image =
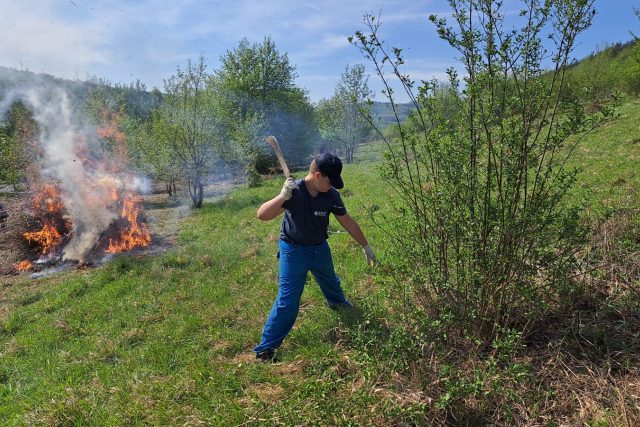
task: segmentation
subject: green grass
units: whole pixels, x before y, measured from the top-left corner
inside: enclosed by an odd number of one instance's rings
[[[344,367],[346,355],[353,351],[344,339],[345,329],[360,327],[376,310],[369,301],[383,306],[383,296],[377,291],[359,246],[345,233],[333,233],[330,239],[337,269],[349,297],[366,312],[336,313],[327,308],[317,285],[310,278],[303,296],[303,307],[295,327],[278,354],[283,362],[276,366],[254,363],[252,351],[277,291],[277,240],[279,221],[259,222],[255,215],[258,205],[278,192],[282,181],[274,178],[259,188],[236,191],[218,203],[207,205],[182,222],[177,247],[162,256],[120,256],[100,268],[69,272],[37,281],[36,288],[20,281],[11,285],[31,288],[16,298],[14,310],[0,325],[0,419],[2,424],[171,424],[180,425],[202,421],[210,424],[231,425],[266,417],[289,424],[303,419],[332,424],[345,414],[369,417],[364,408],[382,399],[374,395],[364,374],[351,365]],[[344,199],[351,214],[360,221],[375,248],[383,248],[379,234],[363,213],[369,203],[386,204],[375,169],[368,162],[346,168],[343,176],[347,184]],[[331,232],[341,229],[332,219]],[[361,388],[354,391],[352,384],[358,379]]]
[[[640,99],[635,99],[622,104],[617,110],[619,117],[599,128],[581,141],[573,154],[569,167],[578,167],[581,171],[578,177],[578,182],[573,195],[575,200],[585,200],[590,210],[599,211],[610,209],[630,207],[639,207],[640,200]]]
[[[254,215],[259,204],[278,193],[282,179],[273,179],[254,189],[239,189],[217,203],[210,203],[181,221],[177,246],[159,256],[120,256],[100,268],[64,272],[38,281],[21,278],[4,282],[9,308],[0,324],[0,425],[199,425],[276,424],[365,425],[425,423],[430,386],[411,376],[412,337],[394,324],[388,296],[396,285],[386,282],[366,266],[359,246],[332,219],[330,240],[337,269],[347,294],[358,309],[336,313],[327,308],[317,285],[310,278],[304,293],[298,322],[278,353],[282,362],[271,366],[254,362],[252,351],[277,291],[277,239],[280,221],[259,222]],[[583,168],[575,197],[587,197],[592,205],[637,205],[640,103],[636,101],[622,105],[620,118],[586,138],[572,165]],[[351,214],[359,221],[383,264],[389,242],[366,214],[371,205],[378,205],[377,216],[390,211],[391,190],[382,183],[375,168],[382,146],[372,145],[357,152],[357,164],[345,166],[343,198]]]

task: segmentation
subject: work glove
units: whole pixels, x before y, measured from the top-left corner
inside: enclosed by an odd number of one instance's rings
[[[363,245],[363,250],[367,264],[370,266],[375,266],[377,262],[377,260],[375,254],[373,250],[369,244],[368,244],[364,246]]]
[[[285,182],[280,193],[280,194],[284,199],[285,200],[289,200],[292,196],[293,192],[297,187],[297,185],[295,181],[292,177],[288,177]]]

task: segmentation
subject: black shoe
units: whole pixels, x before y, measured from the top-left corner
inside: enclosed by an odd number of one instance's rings
[[[258,360],[265,363],[274,363],[277,361],[275,357],[275,350],[269,348],[257,353],[256,354],[256,360]]]

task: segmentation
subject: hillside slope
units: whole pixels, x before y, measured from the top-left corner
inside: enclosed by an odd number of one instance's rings
[[[569,167],[576,167],[581,171],[578,177],[578,182],[574,192],[575,200],[582,199],[586,201],[590,209],[598,210],[602,208],[621,208],[640,207],[640,99],[636,98],[627,101],[617,109],[617,118],[597,129],[580,142],[569,163]]]
[[[565,91],[571,92],[598,104],[606,101],[614,93],[619,92],[634,96],[640,95],[640,40],[631,40],[625,43],[618,43],[591,54],[575,62],[568,67],[564,84]]]
[[[376,271],[366,268],[360,248],[332,219],[330,240],[338,273],[356,310],[336,313],[328,309],[314,280],[307,283],[297,324],[279,352],[281,362],[272,366],[254,362],[252,350],[277,291],[277,252],[278,221],[258,222],[254,215],[260,203],[280,191],[281,179],[267,180],[261,188],[239,190],[182,220],[177,245],[164,254],[153,256],[119,256],[101,267],[70,271],[36,281],[23,277],[1,278],[0,372],[0,425],[225,425],[298,424],[407,425],[433,422],[432,414],[459,416],[478,421],[483,408],[446,406],[451,393],[462,393],[461,387],[509,387],[513,404],[505,409],[539,422],[554,420],[562,424],[615,424],[637,420],[638,356],[632,349],[626,354],[628,366],[613,373],[606,368],[617,355],[608,351],[592,359],[563,350],[563,336],[538,351],[533,344],[513,359],[518,370],[503,372],[500,364],[487,373],[479,366],[469,367],[469,383],[456,379],[465,372],[453,372],[435,359],[423,358],[416,336],[398,323],[390,296],[399,288],[384,274],[390,243],[366,213],[375,211],[375,218],[399,213],[392,207],[393,195],[377,174],[380,145],[363,148],[356,158],[373,160],[345,166],[343,198],[351,214],[360,221],[382,263]],[[572,163],[583,169],[576,192],[594,204],[638,206],[640,101],[623,104],[618,119],[586,138]],[[491,383],[492,379],[510,376],[512,383]],[[606,347],[606,336],[596,344]],[[592,331],[580,324],[582,334]],[[570,372],[573,383],[562,372]]]
[[[371,112],[373,117],[378,120],[377,125],[383,130],[387,125],[396,123],[396,113],[400,122],[404,122],[414,108],[413,103],[400,103],[396,105],[396,112],[394,112],[389,102],[374,102],[371,108]]]
[[[123,100],[127,114],[138,118],[142,117],[149,118],[151,110],[162,102],[162,95],[158,90],[148,91],[145,85],[139,81],[128,84],[113,83],[100,79],[87,81],[63,79],[44,73],[36,73],[26,70],[21,70],[0,66],[0,101],[4,101],[6,96],[18,88],[62,88],[70,98],[71,104],[81,109],[89,96],[93,92],[100,92],[114,100]]]

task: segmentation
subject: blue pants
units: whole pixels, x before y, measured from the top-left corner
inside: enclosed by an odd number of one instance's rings
[[[340,284],[340,279],[335,272],[330,249],[327,240],[318,245],[295,245],[280,240],[279,293],[272,307],[262,333],[261,343],[253,349],[257,353],[269,348],[277,349],[293,327],[298,314],[301,297],[308,272],[311,271],[320,287],[327,301],[330,306],[351,305],[345,296]]]

